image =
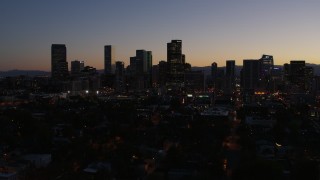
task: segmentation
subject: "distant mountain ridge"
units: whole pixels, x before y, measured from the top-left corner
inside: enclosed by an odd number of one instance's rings
[[[52,73],[47,71],[33,70],[10,70],[8,71],[0,71],[0,77],[10,77],[23,75],[26,76],[50,76],[51,74]],[[197,67],[192,67],[193,72],[194,71],[202,71],[206,74],[204,75],[209,75],[211,72],[211,66]],[[320,75],[320,64],[312,64],[306,63],[306,67],[307,66],[313,67],[314,71],[314,75]],[[235,66],[235,71],[236,75],[239,75],[241,70],[242,66]],[[280,68],[284,67],[281,65],[275,65],[275,67]],[[105,71],[101,70],[98,70],[96,71],[101,74]],[[225,68],[224,66],[222,67],[217,67],[220,68]]]
[[[197,71],[203,71],[205,75],[210,75],[211,71],[211,66],[205,66],[203,67],[192,67],[192,70]],[[312,64],[306,63],[306,66],[313,67],[314,71],[314,75],[318,75],[319,77],[320,73],[320,64]],[[240,72],[242,68],[242,66],[235,66],[235,73],[238,77],[240,74]],[[283,65],[274,65],[275,68],[283,68]],[[224,65],[223,67],[219,67],[217,68],[222,68],[222,69],[226,67]]]

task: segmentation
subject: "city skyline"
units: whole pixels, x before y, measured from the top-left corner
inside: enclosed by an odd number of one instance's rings
[[[184,41],[183,50],[186,57],[186,62],[196,66],[210,66],[212,62],[217,62],[219,66],[223,66],[228,59],[234,59],[236,65],[242,65],[243,59],[259,59],[263,53],[273,55],[275,64],[282,65],[293,60],[304,60],[308,63],[318,64],[319,57],[317,48],[320,44],[319,26],[317,22],[320,13],[317,9],[320,3],[316,1],[283,1],[253,2],[248,0],[241,2],[231,1],[227,2],[211,1],[204,0],[200,2],[190,0],[184,1],[179,0],[172,2],[168,1],[152,2],[141,0],[133,2],[127,1],[118,2],[114,1],[89,3],[84,1],[71,1],[60,3],[31,0],[27,2],[5,1],[0,3],[1,21],[5,24],[0,35],[0,70],[22,69],[35,70],[50,70],[50,44],[65,44],[68,50],[67,57],[68,64],[77,59],[83,60],[89,65],[102,70],[104,66],[104,46],[109,44],[115,47],[114,61],[124,61],[125,66],[129,65],[129,60],[135,53],[136,49],[147,49],[152,51],[154,65],[162,60],[166,60],[166,44],[172,40],[177,39]]]

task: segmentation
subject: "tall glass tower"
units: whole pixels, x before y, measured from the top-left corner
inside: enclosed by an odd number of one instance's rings
[[[113,72],[112,65],[114,64],[113,55],[113,49],[111,45],[107,45],[105,46],[104,47],[104,73],[107,74],[112,74]]]
[[[173,40],[169,43],[167,43],[167,56],[168,76],[168,82],[172,84],[180,85],[183,83],[184,79],[184,66],[182,50],[182,41],[180,40]]]
[[[66,55],[67,51],[66,50],[66,46],[63,44],[52,44],[51,49],[51,72],[52,78],[57,79],[62,79],[68,76],[68,64],[66,60]]]

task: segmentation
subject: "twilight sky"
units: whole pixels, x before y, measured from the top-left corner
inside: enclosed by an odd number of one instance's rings
[[[258,59],[263,54],[274,55],[275,64],[283,64],[292,60],[305,60],[309,63],[320,63],[320,0],[314,0],[89,0],[0,0],[0,7],[0,70],[23,69],[36,70],[50,70],[50,53],[51,43],[66,44],[67,48],[67,58],[68,62],[76,59],[85,61],[85,65],[89,65],[103,70],[103,45],[115,45],[115,60],[123,61],[128,65],[130,56],[135,56],[135,49],[144,49],[153,51],[153,64],[157,64],[159,60],[166,60],[166,43],[174,39],[181,39],[183,43],[183,52],[186,56],[186,61],[195,66],[206,66],[215,61],[220,66],[225,66],[225,60],[230,59],[236,60],[236,64],[242,64],[242,59]]]

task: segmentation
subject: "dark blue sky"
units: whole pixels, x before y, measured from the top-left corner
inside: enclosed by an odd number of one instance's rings
[[[98,0],[94,1],[82,0],[0,0],[0,19],[1,23],[0,44],[0,70],[19,69],[33,69],[50,70],[50,48],[52,43],[66,44],[68,52],[68,62],[76,59],[84,60],[86,64],[101,69],[103,68],[103,46],[109,44],[114,45],[116,49],[115,60],[124,61],[128,66],[129,56],[135,56],[135,49],[144,49],[153,51],[154,64],[166,59],[166,43],[174,39],[183,39],[183,50],[186,55],[186,61],[195,66],[202,66],[209,65],[215,60],[219,66],[225,66],[225,59],[235,59],[237,64],[242,64],[243,59],[259,58],[263,53],[274,55],[276,64],[282,64],[294,59],[302,59],[312,63],[319,63],[320,31],[319,18],[320,20],[320,0],[199,0]]]

